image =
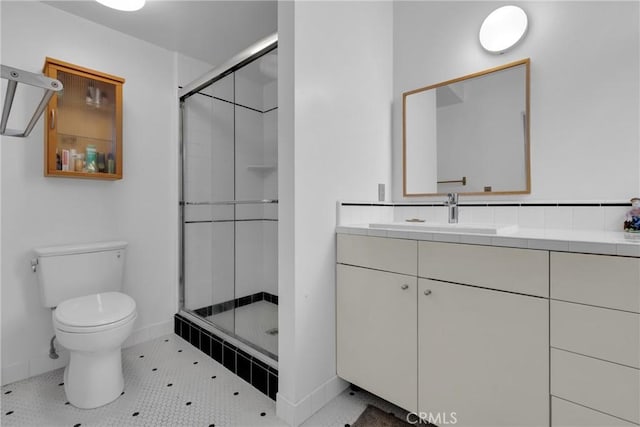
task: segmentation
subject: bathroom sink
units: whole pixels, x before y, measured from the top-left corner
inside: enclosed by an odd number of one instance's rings
[[[418,222],[394,222],[392,223],[373,223],[369,224],[369,228],[409,231],[442,232],[453,233],[493,234],[491,235],[514,233],[519,229],[517,225],[484,224],[462,223],[456,223],[452,224],[446,223]]]

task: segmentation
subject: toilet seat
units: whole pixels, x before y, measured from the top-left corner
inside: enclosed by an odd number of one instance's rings
[[[53,314],[54,325],[56,329],[68,332],[87,333],[97,332],[118,327],[136,318],[136,305],[134,300],[128,295],[118,292],[106,292],[104,293],[94,294],[67,300],[58,305]]]

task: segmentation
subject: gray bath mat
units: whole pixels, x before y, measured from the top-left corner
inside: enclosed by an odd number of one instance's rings
[[[407,422],[372,405],[368,405],[364,411],[352,425],[351,423],[351,427],[400,427],[413,426]]]

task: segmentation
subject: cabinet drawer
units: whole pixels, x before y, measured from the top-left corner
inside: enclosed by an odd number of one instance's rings
[[[551,403],[552,408],[551,411],[552,416],[551,427],[637,427],[637,425],[605,414],[552,396]]]
[[[551,349],[551,395],[556,396],[635,423],[640,423],[640,370],[555,349]]]
[[[536,250],[447,243],[420,241],[418,247],[418,275],[421,277],[515,292],[537,296],[548,297],[548,252]]]
[[[558,301],[551,301],[551,346],[634,367],[640,369],[640,314]]]
[[[337,262],[339,263],[365,267],[410,275],[417,275],[417,241],[409,240],[353,235],[337,234]]]
[[[551,298],[630,311],[640,313],[640,259],[623,257],[569,253],[552,252],[550,258]]]
[[[417,411],[417,306],[416,302],[417,278],[415,277],[357,267],[338,265],[336,299],[337,373],[341,377],[409,411]]]

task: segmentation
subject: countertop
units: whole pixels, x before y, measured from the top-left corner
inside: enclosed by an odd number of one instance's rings
[[[347,234],[406,239],[507,247],[583,253],[640,257],[640,240],[628,238],[624,232],[603,231],[519,228],[515,231],[497,234],[489,234],[454,232],[438,232],[418,230],[398,230],[382,228],[370,228],[368,224],[354,224],[336,227],[336,232],[340,234]]]

